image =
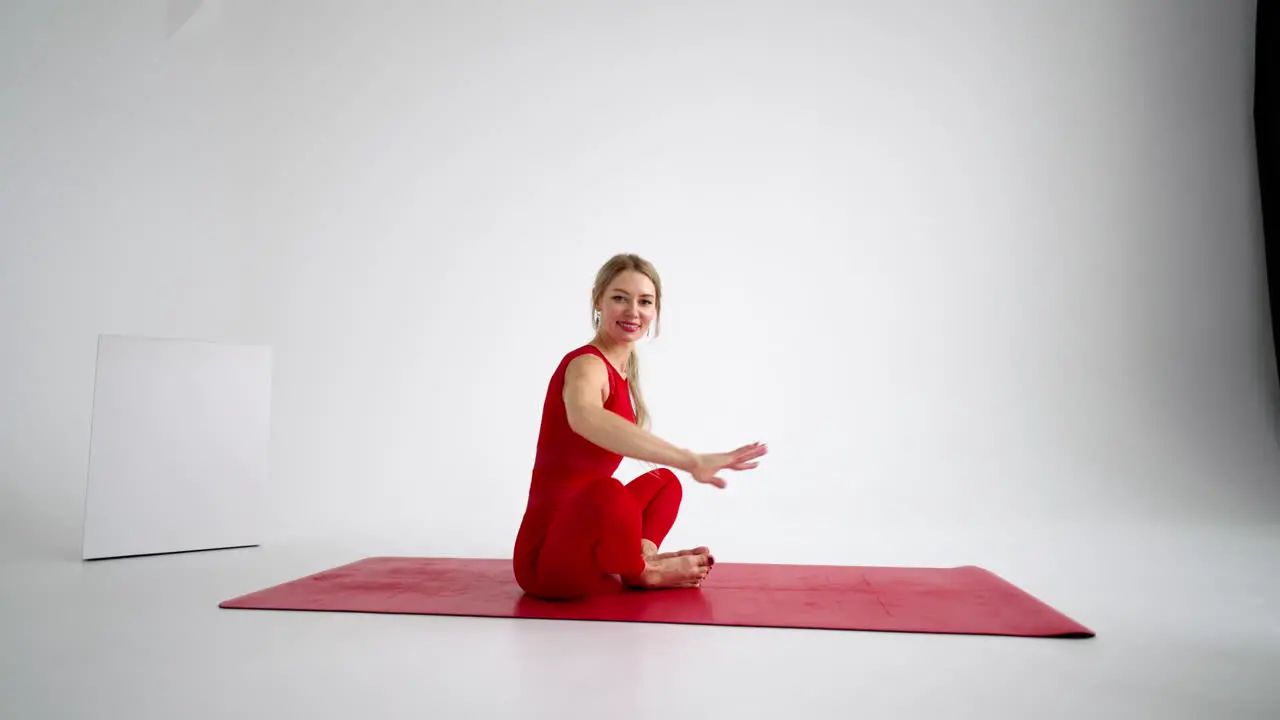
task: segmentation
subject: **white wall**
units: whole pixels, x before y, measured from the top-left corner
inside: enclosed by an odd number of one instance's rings
[[[253,256],[245,235],[240,158],[227,118],[238,102],[219,5],[211,2],[171,37],[167,2],[160,0],[103,3],[65,0],[23,0],[0,5],[0,274],[0,530],[6,547],[78,557],[84,506],[96,342],[99,332],[246,342],[261,340],[258,308],[250,295]]]
[[[945,3],[928,12],[884,3],[701,3],[608,7],[592,3],[357,3],[213,1],[153,55],[134,50],[157,4],[136,4],[107,30],[89,12],[57,34],[67,52],[31,47],[44,78],[108,79],[124,90],[56,96],[18,76],[51,118],[61,103],[98,98],[97,117],[56,115],[69,130],[39,129],[22,147],[19,255],[36,265],[17,285],[19,355],[4,362],[5,407],[5,493],[20,493],[30,518],[65,518],[81,491],[93,334],[101,330],[217,334],[273,343],[276,540],[356,539],[426,554],[507,555],[520,517],[546,380],[562,354],[589,338],[588,290],[595,268],[614,251],[638,251],[657,263],[667,287],[664,335],[644,349],[645,383],[661,436],[706,451],[761,439],[772,445],[767,464],[721,491],[691,486],[673,543],[708,543],[734,559],[887,562],[897,538],[937,538],[935,562],[982,560],[943,552],[942,541],[1056,524],[1274,521],[1280,507],[1274,373],[1264,295],[1251,125],[1253,3]],[[143,114],[127,93],[168,87],[195,93],[184,102],[154,99]],[[138,160],[136,143],[177,118],[184,123]],[[84,39],[134,61],[91,65]],[[69,147],[99,159],[86,176],[66,161]],[[147,265],[125,269],[123,249],[141,241]],[[151,203],[159,191],[183,193],[187,205]],[[42,190],[30,177],[82,184]],[[182,286],[196,293],[185,307],[168,293]],[[233,112],[224,123],[191,108]]]

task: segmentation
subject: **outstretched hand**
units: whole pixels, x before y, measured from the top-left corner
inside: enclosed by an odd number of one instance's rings
[[[690,473],[695,481],[712,485],[721,488],[726,487],[726,483],[718,474],[725,470],[742,471],[752,469],[758,466],[758,459],[768,453],[767,445],[757,442],[742,447],[730,452],[698,455],[696,465]]]

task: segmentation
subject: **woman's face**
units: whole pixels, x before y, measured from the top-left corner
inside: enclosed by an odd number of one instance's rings
[[[621,273],[610,282],[597,305],[600,316],[599,333],[619,343],[633,343],[644,337],[656,315],[656,293],[652,281],[643,273],[628,270]]]

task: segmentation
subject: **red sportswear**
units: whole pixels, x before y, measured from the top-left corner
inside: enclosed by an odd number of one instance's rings
[[[607,366],[610,391],[603,408],[635,423],[628,382],[595,345],[585,345],[566,354],[555,370],[547,388],[526,510],[515,542],[513,568],[517,582],[528,594],[551,599],[566,599],[622,589],[617,576],[637,575],[646,568],[640,541],[645,538],[659,547],[675,522],[683,492],[678,479],[672,471],[663,467],[640,476],[625,485],[614,477],[623,457],[595,444],[573,431],[569,425],[563,394],[567,365],[584,354],[594,354]]]

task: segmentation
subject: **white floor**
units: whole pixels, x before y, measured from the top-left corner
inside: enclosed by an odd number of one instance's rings
[[[0,562],[0,717],[20,720],[75,718],[184,719],[221,718],[670,718],[794,717],[799,718],[1280,718],[1280,527],[1096,529],[1042,532],[1036,541],[982,563],[1099,632],[1093,640],[1064,640],[399,616],[219,610],[221,600],[368,555],[388,554],[385,547],[264,548],[83,563],[6,548]]]

